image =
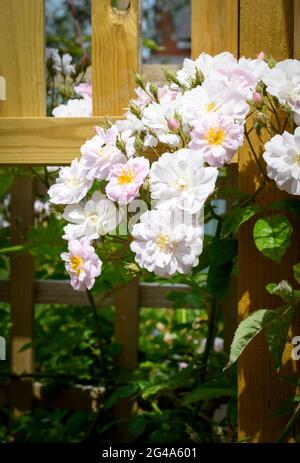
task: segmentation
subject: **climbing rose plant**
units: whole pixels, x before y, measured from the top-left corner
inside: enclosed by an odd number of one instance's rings
[[[113,123],[108,121],[106,127],[95,127],[95,135],[81,146],[81,156],[76,158],[69,167],[62,167],[56,180],[49,190],[50,203],[64,206],[63,217],[66,221],[63,238],[67,241],[68,251],[61,254],[75,290],[90,290],[101,275],[102,263],[112,258],[106,252],[106,244],[115,242],[123,245],[121,262],[129,268],[124,249],[136,262],[129,267],[137,274],[151,272],[160,277],[170,277],[177,274],[188,274],[197,267],[206,248],[204,225],[211,219],[218,220],[216,238],[220,241],[219,252],[226,254],[232,248],[228,244],[240,226],[263,209],[255,202],[263,189],[274,180],[278,188],[294,195],[300,195],[300,126],[300,68],[300,62],[291,59],[279,62],[261,52],[256,59],[236,58],[230,53],[225,52],[213,57],[203,52],[196,60],[185,59],[181,70],[175,74],[165,71],[166,84],[161,86],[145,81],[141,75],[136,75],[136,98],[130,101],[123,118]],[[269,348],[274,355],[276,366],[280,365],[283,345],[279,346],[275,342],[274,330],[278,329],[279,320],[287,331],[298,301],[298,293],[286,282],[269,286],[267,290],[282,297],[284,305],[276,311],[256,312],[240,324],[233,342],[229,365],[235,361],[251,339],[263,328],[268,328]],[[256,191],[252,196],[236,191],[232,207],[222,215],[216,213],[214,200],[218,198],[217,176],[221,177],[246,138],[250,158],[257,163],[260,174]],[[279,263],[291,240],[292,227],[285,215],[281,212],[258,219],[255,224],[253,235],[256,246],[263,255]],[[64,116],[74,109],[76,115],[91,114],[91,89],[85,84],[76,91],[83,97],[53,110],[54,116]],[[270,210],[289,211],[299,216],[300,212],[297,201],[289,199],[270,206]],[[295,275],[298,282],[300,272],[296,265]],[[216,297],[223,296],[216,289]],[[211,256],[208,265],[214,263]]]

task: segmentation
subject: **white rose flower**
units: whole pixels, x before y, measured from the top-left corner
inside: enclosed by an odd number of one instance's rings
[[[66,104],[62,104],[53,109],[52,113],[54,117],[88,117],[92,116],[92,99],[70,99]]]
[[[200,211],[206,199],[214,190],[218,172],[215,167],[203,167],[203,156],[199,152],[188,149],[181,149],[174,153],[164,153],[157,161],[152,164],[150,172],[150,186],[152,199],[154,199],[158,207],[167,209],[172,208],[179,208],[192,214]]]
[[[287,59],[276,64],[274,68],[267,70],[263,76],[263,80],[267,87],[268,92],[278,98],[279,102],[283,104],[288,104],[294,112],[294,119],[296,124],[300,126],[300,61],[293,59]]]
[[[219,69],[222,70],[233,66],[237,64],[237,61],[232,54],[228,52],[224,52],[214,56],[208,54],[203,52],[196,60],[192,60],[188,58],[184,60],[182,69],[178,71],[176,76],[180,83],[189,86],[190,80],[195,78],[197,70],[201,72],[206,79],[212,71]]]
[[[69,167],[61,167],[58,178],[56,179],[56,183],[51,186],[48,191],[50,198],[50,202],[56,204],[72,204],[77,203],[84,198],[87,192],[92,185],[93,181],[87,178],[87,172],[82,163],[76,159],[74,159]]]
[[[282,135],[275,135],[265,146],[266,152],[262,155],[267,164],[267,170],[268,176],[272,179],[274,179],[279,189],[294,195],[300,195],[300,127],[298,127],[293,135],[285,131]]]
[[[95,192],[90,200],[88,200],[84,206],[77,204],[66,206],[63,216],[70,223],[64,227],[65,234],[63,238],[68,240],[73,239],[78,239],[84,237],[91,239],[95,239],[116,229],[116,228],[120,222],[121,214],[113,202],[99,192]]]
[[[92,139],[88,140],[82,145],[81,150],[82,158],[81,158],[83,165],[87,171],[87,177],[92,180],[95,179],[104,180],[108,178],[111,167],[116,163],[121,164],[126,163],[126,158],[122,152],[113,144],[109,143],[115,143],[116,137],[115,139],[112,131],[105,133],[101,127]]]
[[[189,223],[185,224],[178,216],[175,211],[163,210],[159,210],[146,211],[141,215],[140,222],[133,226],[132,235],[134,240],[131,244],[132,251],[136,254],[135,259],[139,266],[160,276],[167,276],[175,274],[177,272],[184,274],[188,273],[192,268],[198,264],[198,257],[202,251],[202,245],[203,227],[199,225]]]

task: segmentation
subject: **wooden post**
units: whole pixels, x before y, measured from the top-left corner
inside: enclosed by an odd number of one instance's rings
[[[202,51],[213,55],[226,51],[232,52],[234,56],[238,57],[238,0],[192,0],[192,39],[191,43],[192,47],[192,58],[197,58]],[[235,278],[231,284],[229,292],[222,304],[222,309],[224,313],[224,348],[228,352],[237,323],[237,282]],[[237,164],[232,164],[228,169],[228,175],[226,181],[226,186],[237,186]]]
[[[241,356],[238,367],[239,409],[239,438],[250,437],[253,442],[272,442],[278,435],[286,420],[273,417],[279,404],[293,394],[293,389],[280,379],[275,370],[263,334],[254,340]],[[270,282],[278,282],[283,279],[293,282],[292,265],[300,261],[299,246],[299,225],[294,224],[293,244],[278,266],[258,252],[253,241],[253,230],[254,220],[242,225],[239,236],[239,320],[243,319],[251,311],[263,308],[272,308],[280,305],[280,300],[268,294],[265,289],[265,285]],[[273,55],[275,59],[283,59],[293,56],[293,1],[269,0],[240,0],[240,54],[254,58],[261,49]],[[248,146],[246,142],[239,155],[239,186],[242,191],[249,193],[254,191],[260,174],[256,164],[250,155]],[[284,366],[279,373],[282,377],[293,373],[299,376],[299,366],[291,358],[291,344],[288,342],[284,358]],[[262,204],[280,198],[289,196],[280,191],[273,183],[260,198]],[[300,332],[299,318],[295,325],[295,334]],[[260,10],[262,14],[256,14]]]
[[[92,55],[93,71],[92,75],[93,83],[93,116],[122,115],[130,100],[134,95],[134,72],[139,70],[139,0],[131,0],[127,10],[120,10],[111,7],[111,0],[92,0]],[[118,366],[125,369],[132,370],[136,367],[137,361],[138,327],[138,281],[135,280],[117,294],[115,302],[116,311],[115,326],[115,340],[121,345],[122,349],[117,361]],[[132,412],[132,404],[127,401],[121,401],[116,408],[116,414],[119,419],[128,419]],[[119,430],[120,441],[126,442],[130,440],[127,430],[127,423],[123,421],[120,425]]]
[[[22,117],[27,116],[42,116],[46,115],[45,104],[45,85],[44,26],[44,0],[29,0],[22,2],[15,0],[0,0],[0,73],[6,80],[6,100],[0,103],[0,115],[5,117],[14,116]],[[13,373],[32,372],[34,367],[32,348],[20,353],[20,347],[32,340],[34,320],[33,287],[34,275],[34,263],[31,255],[25,254],[11,258],[11,274],[10,297],[12,325],[11,342],[11,368]],[[11,192],[11,238],[13,244],[19,244],[24,242],[24,236],[28,228],[32,224],[33,208],[33,187],[31,177],[21,177],[16,180]],[[30,408],[32,391],[31,382],[15,381],[12,388],[11,401],[11,407],[16,414]]]

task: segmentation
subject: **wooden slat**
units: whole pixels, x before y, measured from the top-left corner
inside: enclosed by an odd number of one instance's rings
[[[115,316],[115,341],[120,345],[121,350],[117,357],[116,362],[117,366],[123,370],[132,371],[137,367],[138,361],[138,325],[139,311],[138,302],[139,294],[138,287],[139,285],[137,277],[125,287],[116,293],[115,300],[115,305],[116,309]],[[119,438],[120,442],[130,442],[132,439],[128,431],[128,421],[134,410],[135,405],[133,401],[129,399],[121,399],[115,406],[116,417],[120,420],[119,429]]]
[[[135,86],[133,77],[133,73],[139,70],[139,0],[131,0],[129,8],[125,11],[121,11],[111,7],[111,0],[92,0],[92,62],[94,71],[92,75],[93,89],[93,114],[106,116],[109,115],[122,115],[125,109],[128,105],[129,100],[134,95],[133,90]]]
[[[238,0],[192,0],[191,31],[192,29],[192,58],[195,59],[203,51],[213,55],[225,51],[231,51],[236,57],[238,53]]]
[[[14,0],[0,0],[0,75],[4,77],[6,81],[6,100],[0,102],[0,116],[42,116],[46,114],[45,87],[46,80],[45,76],[44,33],[44,0],[28,0],[24,1]]]
[[[44,0],[30,0],[23,2],[16,0],[0,0],[0,73],[6,80],[6,100],[0,103],[0,117],[22,117],[26,116],[37,117],[46,115],[45,41],[44,30]],[[11,274],[10,297],[12,326],[11,335],[11,368],[13,372],[33,371],[33,352],[30,348],[23,352],[19,352],[21,347],[32,340],[34,308],[33,299],[34,265],[32,254],[14,256],[11,260]],[[25,234],[33,219],[33,184],[30,178],[17,178],[11,193],[11,232],[12,244],[23,243]],[[30,407],[32,397],[30,381],[17,382],[12,381],[10,409],[17,414]]]
[[[35,282],[34,303],[53,304],[79,305],[88,306],[89,302],[85,293],[74,291],[71,286],[69,281],[53,280],[39,280]],[[173,304],[167,297],[168,293],[173,292],[188,293],[191,289],[185,285],[172,285],[170,284],[160,285],[149,283],[139,283],[139,307],[144,308],[172,308]],[[0,280],[0,301],[9,302],[10,282],[6,280]],[[102,295],[95,296],[96,305],[103,306],[113,305],[114,302],[112,296],[102,301]]]
[[[78,411],[90,411],[97,412],[105,394],[105,388],[99,387],[77,385],[66,387],[60,387],[54,393],[52,390],[51,394],[47,394],[45,387],[40,383],[36,382],[31,385],[31,387],[33,398],[33,407],[51,409],[66,409]],[[0,406],[5,406],[9,405],[9,400],[12,389],[11,385],[9,383],[0,384]],[[17,379],[15,383],[22,384],[21,380]]]
[[[32,117],[14,118],[10,118],[0,118],[0,164],[21,164],[52,165],[69,164],[75,157],[80,156],[80,148],[87,138],[91,138],[94,134],[94,126],[104,126],[106,119],[101,117],[81,118],[66,118]]]
[[[281,402],[291,396],[293,389],[280,379],[275,370],[263,336],[258,336],[247,348],[241,357],[238,367],[239,413],[239,438],[251,437],[252,441],[271,442],[277,437],[285,421],[274,417],[274,413]],[[299,224],[294,224],[293,244],[278,266],[263,256],[256,248],[253,239],[253,229],[254,221],[250,221],[241,228],[239,235],[239,317],[240,321],[251,311],[263,308],[274,308],[280,304],[280,300],[268,294],[264,287],[270,282],[278,282],[283,279],[293,281],[292,270],[292,265],[300,260],[299,248],[297,244],[300,238],[299,229]],[[269,0],[260,1],[246,0],[241,0],[240,23],[240,51],[241,55],[253,57],[262,49],[271,54],[277,59],[281,59],[291,56],[293,49],[293,42],[291,36],[293,12],[293,1]],[[249,193],[254,192],[260,172],[246,144],[239,154],[239,186],[242,191]],[[299,362],[292,362],[291,355],[291,344],[289,339],[285,355],[284,366],[280,372],[280,376],[299,375]],[[279,191],[273,183],[259,199],[263,205],[272,200],[288,196]],[[300,325],[298,319],[296,333],[300,333]],[[256,14],[262,7],[262,2],[264,14]]]

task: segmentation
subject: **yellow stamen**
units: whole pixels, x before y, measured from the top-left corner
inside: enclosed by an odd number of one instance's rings
[[[213,112],[216,108],[216,104],[213,102],[209,103],[206,106],[206,111],[209,112]]]
[[[300,164],[300,153],[298,153],[297,155],[296,153],[295,159],[298,164]]]
[[[81,265],[82,267],[83,261],[82,257],[78,255],[75,255],[71,257],[70,262],[71,266],[71,270],[77,274],[78,275],[80,274],[81,268],[80,269]]]
[[[169,252],[170,251],[172,247],[172,243],[168,235],[162,233],[157,239],[156,242],[157,246],[159,247],[161,251],[165,252]]]
[[[132,169],[128,169],[128,170],[123,169],[122,172],[118,178],[118,183],[119,185],[123,185],[131,183],[134,179],[135,176],[133,171]]]
[[[219,145],[220,144],[224,141],[225,135],[225,134],[224,130],[220,129],[210,128],[206,135],[207,140],[209,144]]]

